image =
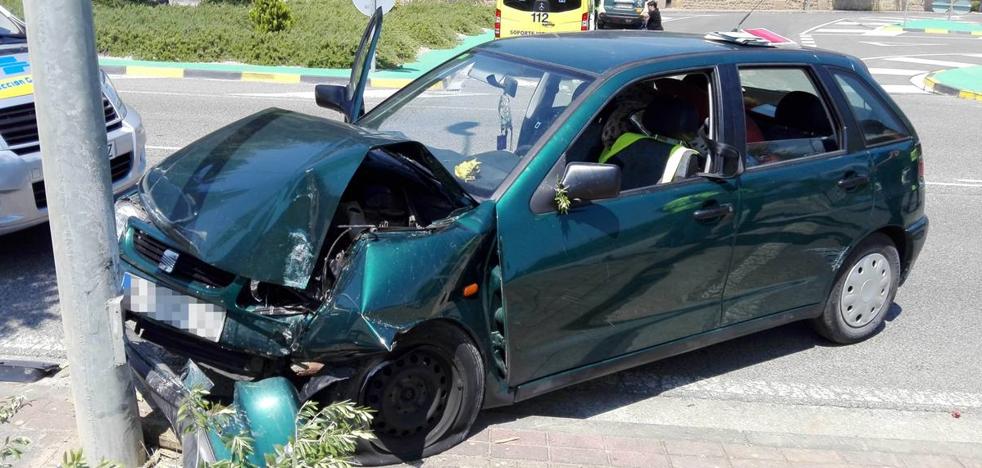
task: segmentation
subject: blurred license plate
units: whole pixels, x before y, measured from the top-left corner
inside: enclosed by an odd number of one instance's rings
[[[222,307],[190,296],[184,295],[140,277],[125,272],[122,279],[123,299],[123,308],[131,312],[188,332],[211,341],[218,342],[224,327],[226,312]]]

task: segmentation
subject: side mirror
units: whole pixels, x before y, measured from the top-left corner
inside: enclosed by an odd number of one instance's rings
[[[343,114],[347,114],[349,105],[347,97],[347,86],[322,84],[315,86],[315,101],[318,106],[339,112]]]
[[[722,143],[716,142],[712,147],[711,153],[712,163],[712,172],[708,173],[698,173],[697,176],[713,179],[723,180],[735,178],[743,173],[745,169],[744,162],[742,155],[735,147]]]
[[[572,162],[567,165],[561,183],[566,189],[566,195],[569,199],[594,200],[617,197],[620,193],[621,181],[621,167],[611,164],[606,164],[579,162]]]

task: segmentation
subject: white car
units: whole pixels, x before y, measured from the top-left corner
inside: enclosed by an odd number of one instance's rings
[[[46,222],[48,217],[32,83],[24,23],[4,8],[0,7],[0,236]],[[107,75],[102,72],[102,88],[112,184],[114,193],[118,194],[135,185],[146,169],[145,134],[141,118],[136,111],[125,106]]]

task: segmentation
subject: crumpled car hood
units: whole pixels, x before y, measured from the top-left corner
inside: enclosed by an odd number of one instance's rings
[[[298,288],[306,286],[343,192],[370,149],[405,141],[351,125],[280,109],[268,109],[233,123],[183,148],[149,171],[141,183],[141,198],[156,225],[185,251],[218,268],[256,280]]]

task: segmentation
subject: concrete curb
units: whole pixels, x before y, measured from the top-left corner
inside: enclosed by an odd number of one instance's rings
[[[924,84],[926,89],[936,93],[954,96],[963,99],[978,101],[982,101],[982,93],[968,90],[964,90],[939,82],[934,76],[941,71],[928,74],[924,79]]]
[[[952,30],[940,28],[905,28],[897,26],[886,26],[881,29],[884,31],[894,31],[917,32],[929,34],[950,34],[974,36],[982,36],[982,31],[970,31]]]
[[[307,68],[302,67],[220,63],[162,62],[104,57],[99,58],[101,68],[108,73],[131,76],[166,78],[198,78],[261,82],[288,83],[338,84],[348,84],[351,69]],[[373,88],[394,89],[401,88],[443,62],[493,38],[493,32],[488,30],[481,34],[462,37],[460,42],[453,48],[429,50],[419,55],[414,62],[403,64],[399,69],[372,72],[369,78],[369,86]]]
[[[153,66],[141,65],[102,65],[101,68],[108,73],[129,76],[164,78],[198,78],[258,82],[287,83],[335,84],[345,85],[349,82],[348,78],[321,74],[299,73],[242,71],[211,70],[199,69],[189,67],[171,66],[166,62],[156,62]],[[402,88],[416,77],[397,78],[388,77],[370,77],[369,87],[395,89]]]

